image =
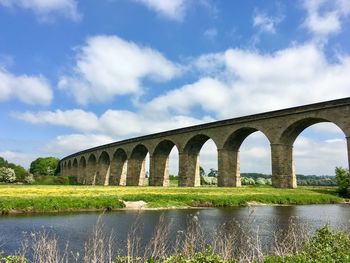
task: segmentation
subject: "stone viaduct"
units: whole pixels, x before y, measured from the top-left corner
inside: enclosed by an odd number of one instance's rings
[[[62,159],[60,163],[61,175],[77,176],[78,183],[93,185],[119,185],[140,186],[144,184],[145,174],[145,159],[148,152],[150,157],[150,169],[149,186],[169,186],[169,155],[173,147],[177,147],[179,154],[179,186],[200,186],[199,165],[199,153],[202,146],[208,139],[212,139],[216,145],[218,153],[218,186],[233,186],[237,187],[241,185],[240,176],[239,150],[242,143],[249,135],[260,130],[269,140],[271,147],[272,179],[273,186],[283,188],[293,188],[297,187],[293,159],[293,144],[298,135],[306,128],[314,124],[324,122],[331,122],[335,124],[343,131],[347,141],[347,148],[348,160],[350,164],[350,97],[340,99],[291,108],[214,122],[173,130],[134,138],[99,146],[72,154]]]

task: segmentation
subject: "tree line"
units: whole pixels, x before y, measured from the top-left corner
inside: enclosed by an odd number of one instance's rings
[[[23,183],[30,184],[34,182],[36,177],[45,176],[55,176],[59,174],[59,159],[54,157],[40,157],[31,162],[29,170],[26,169],[20,165],[9,162],[4,158],[0,156],[0,183]]]

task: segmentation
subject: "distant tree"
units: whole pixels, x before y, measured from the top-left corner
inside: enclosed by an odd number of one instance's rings
[[[245,177],[241,177],[241,184],[244,185],[255,185],[255,180],[252,178]]]
[[[30,184],[34,183],[35,180],[33,175],[29,173],[24,177],[23,182],[27,184]]]
[[[340,195],[345,196],[349,195],[348,194],[347,190],[349,186],[349,170],[346,169],[341,167],[336,167],[335,170],[335,175],[338,187],[338,191]]]
[[[57,175],[59,160],[58,158],[52,157],[46,157],[44,158],[40,157],[33,161],[30,166],[30,173],[31,173],[36,176],[40,175],[49,176]]]
[[[0,167],[4,167],[13,169],[15,173],[16,179],[16,181],[23,181],[24,178],[29,174],[27,170],[20,165],[19,165],[12,163],[9,162],[2,157],[0,157]]]
[[[258,177],[255,182],[256,182],[257,185],[265,185],[266,183],[266,182],[265,178],[259,177]]]
[[[8,165],[7,159],[6,161],[3,157],[0,157],[0,167],[7,167]]]
[[[16,180],[16,176],[14,170],[12,168],[2,167],[0,169],[0,182],[11,183],[15,182]]]
[[[203,177],[201,176],[206,176],[205,170],[204,170],[202,166],[200,166],[200,176]]]
[[[218,175],[218,171],[212,168],[211,167],[210,171],[207,176],[210,177],[217,177]]]

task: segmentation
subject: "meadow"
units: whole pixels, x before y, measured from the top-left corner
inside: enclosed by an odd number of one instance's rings
[[[278,189],[267,186],[246,186],[238,188],[200,187],[195,188],[177,187],[127,187],[105,186],[43,185],[0,185],[0,214],[15,213],[44,212],[77,211],[100,210],[112,210],[125,207],[123,201],[137,201],[141,200],[146,202],[148,208],[192,207],[220,207],[243,206],[248,205],[253,202],[267,204],[291,205],[298,204],[308,204],[339,203],[345,200],[338,196],[335,187],[299,187],[296,189]]]

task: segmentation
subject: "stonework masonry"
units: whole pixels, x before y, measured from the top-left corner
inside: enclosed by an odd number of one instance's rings
[[[249,135],[257,131],[262,132],[270,142],[271,148],[272,180],[273,186],[281,188],[297,188],[293,157],[293,143],[302,131],[313,124],[324,122],[331,122],[338,126],[344,133],[347,143],[348,161],[350,165],[350,98],[334,100],[281,110],[203,124],[130,139],[96,147],[72,154],[62,159],[60,163],[61,175],[76,176],[79,183],[91,185],[127,185],[140,186],[144,184],[146,167],[144,162],[148,153],[150,157],[149,182],[150,186],[169,186],[169,155],[174,146],[179,151],[179,186],[200,186],[199,165],[199,153],[203,145],[207,140],[212,139],[216,145],[218,153],[218,186],[229,187],[241,187],[240,173],[239,150],[242,143]]]

